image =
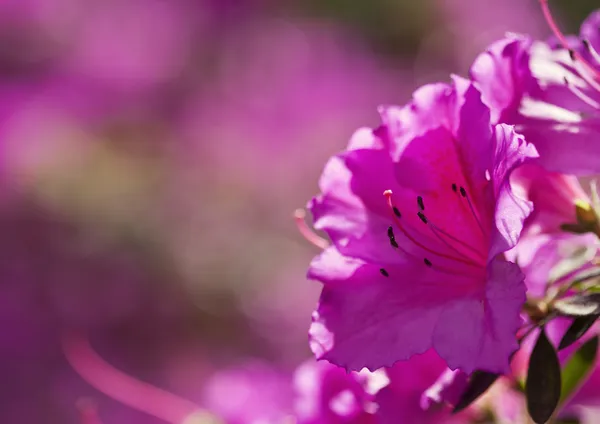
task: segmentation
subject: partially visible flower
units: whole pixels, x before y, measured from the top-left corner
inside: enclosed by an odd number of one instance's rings
[[[312,261],[308,276],[325,284],[310,332],[312,350],[318,357],[353,370],[365,367],[375,370],[434,348],[452,369],[460,368],[468,374],[477,368],[504,373],[508,370],[508,357],[518,346],[514,335],[521,323],[519,313],[525,299],[523,275],[516,265],[503,259],[502,254],[515,245],[531,206],[512,192],[509,180],[511,171],[528,159],[537,156],[536,150],[508,125],[490,125],[489,109],[481,102],[479,91],[469,81],[456,77],[452,85],[436,84],[425,86],[414,93],[413,101],[403,108],[381,107],[383,125],[376,130],[362,129],[355,133],[346,151],[332,158],[326,166],[320,182],[322,193],[308,204],[314,216],[315,227],[328,233],[333,245]]]
[[[521,166],[513,175],[513,182],[534,205],[534,211],[525,222],[525,229],[521,239],[517,245],[510,253],[520,265],[526,276],[528,295],[534,299],[546,297],[550,288],[558,284],[571,282],[579,272],[590,268],[597,267],[600,229],[598,195],[595,184],[591,184],[590,196],[585,192],[577,179],[572,176],[550,172],[536,165],[528,165]],[[577,417],[583,423],[594,423],[598,419],[594,415],[594,408],[600,405],[598,390],[600,382],[600,369],[596,366],[589,378],[573,395],[559,413],[560,417]],[[514,374],[522,378],[526,375],[528,361],[536,339],[537,330],[529,336],[521,345],[521,349],[515,356],[512,363]],[[572,322],[571,318],[555,318],[545,325],[549,339],[557,346]],[[574,351],[590,338],[599,333],[596,325],[571,346],[558,352],[559,358],[563,364]]]
[[[493,121],[514,124],[527,140],[535,145],[540,154],[540,163],[550,170],[570,173],[589,174],[600,171],[600,162],[596,159],[600,151],[600,57],[600,10],[593,13],[581,25],[580,37],[566,37],[559,31],[548,10],[546,1],[541,1],[545,15],[558,40],[554,40],[547,43],[532,40],[524,36],[510,36],[491,45],[488,50],[476,59],[471,69],[471,76],[483,93],[483,99],[491,108]]]
[[[378,405],[377,415],[378,423],[385,424],[390,423],[447,424],[465,422],[469,412],[453,415],[449,406],[458,400],[464,386],[460,383],[455,386],[448,379],[449,374],[465,376],[461,371],[448,372],[444,362],[434,351],[431,350],[421,355],[415,355],[408,361],[396,363],[393,367],[386,370],[390,383],[378,392],[376,398]]]
[[[560,280],[576,271],[592,266],[590,262],[597,254],[600,244],[598,237],[600,233],[600,224],[594,203],[583,189],[575,177],[548,171],[538,165],[526,164],[514,172],[512,178],[513,184],[534,206],[534,211],[525,222],[524,230],[518,244],[509,252],[509,257],[519,263],[526,276],[526,282],[529,296],[543,297],[550,283]]]
[[[429,388],[422,394],[420,403],[422,408],[428,409],[436,405],[448,404],[452,405],[456,405],[467,386],[469,376],[460,370],[459,369],[453,370],[447,368]]]
[[[373,375],[367,375],[363,373],[350,372],[324,361],[309,360],[300,366],[295,373],[294,384],[296,392],[295,403],[295,411],[298,424],[324,424],[345,423],[360,424],[375,423],[373,412],[375,411],[374,397],[368,390],[369,379],[377,378]]]
[[[204,407],[230,424],[267,423],[282,423],[291,416],[293,395],[290,378],[284,373],[278,371],[267,364],[258,362],[249,362],[240,366],[219,371],[204,385]]]

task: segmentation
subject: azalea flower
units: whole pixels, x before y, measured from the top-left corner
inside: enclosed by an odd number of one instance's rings
[[[527,294],[533,301],[543,299],[556,292],[551,290],[561,284],[568,284],[584,272],[597,268],[598,251],[600,244],[598,237],[600,231],[598,213],[600,207],[596,185],[592,182],[589,196],[575,176],[548,171],[538,165],[526,164],[515,171],[512,176],[513,187],[534,204],[534,211],[527,219],[519,242],[509,255],[518,262],[526,276]],[[596,423],[598,410],[593,410],[598,404],[598,384],[600,384],[600,369],[596,366],[590,376],[572,396],[559,413],[559,417],[577,417],[580,423]],[[530,356],[539,331],[535,331],[521,343],[521,350],[515,355],[512,364],[514,374],[523,378],[526,374]],[[553,344],[557,347],[572,322],[570,318],[560,317],[553,319],[545,325],[546,333]],[[571,346],[557,352],[562,364],[585,342],[599,332],[597,323],[582,337]]]
[[[292,406],[293,396],[290,376],[266,363],[256,360],[247,362],[237,366],[217,371],[204,386],[204,404],[207,409],[228,423],[235,424],[258,423],[286,423],[290,419]]]
[[[579,37],[563,35],[554,21],[545,0],[540,0],[544,14],[556,38],[548,42],[534,41],[528,36],[510,36],[493,44],[476,59],[471,69],[471,77],[482,92],[484,101],[492,109],[492,121],[514,124],[527,140],[535,145],[540,154],[540,163],[549,170],[577,174],[592,174],[600,171],[600,163],[597,159],[600,149],[600,56],[600,10],[593,13],[582,23]]]
[[[508,256],[518,262],[526,276],[528,295],[540,298],[544,296],[550,284],[559,283],[576,272],[592,267],[591,261],[596,257],[600,242],[598,235],[600,230],[597,212],[599,205],[591,199],[574,176],[548,171],[538,165],[526,164],[515,171],[512,177],[513,186],[534,205],[534,211],[527,219],[519,242]],[[596,199],[595,184],[591,190]]]
[[[472,408],[457,414],[452,414],[450,406],[455,405],[466,385],[466,375],[460,371],[449,371],[446,367],[444,362],[432,349],[421,355],[416,355],[407,361],[399,362],[385,371],[390,382],[377,393],[376,399],[378,404],[377,417],[380,424],[390,423],[449,424],[469,422],[476,411]]]
[[[323,282],[323,289],[310,331],[310,345],[316,356],[352,370],[368,369],[375,370],[434,348],[453,370],[458,368],[467,373],[480,369],[496,372],[508,372],[509,356],[518,346],[515,335],[521,323],[519,314],[525,299],[523,276],[518,266],[503,259],[502,254],[515,245],[532,205],[512,192],[509,179],[512,170],[530,158],[537,157],[536,150],[508,125],[491,125],[489,109],[482,103],[480,93],[470,81],[454,76],[452,84],[432,84],[415,91],[412,102],[404,107],[387,106],[380,109],[383,125],[375,130],[364,128],[354,134],[346,151],[332,158],[327,164],[320,181],[321,194],[309,203],[315,227],[327,233],[333,243],[312,261],[308,277]]]
[[[374,373],[364,372],[347,372],[343,369],[325,361],[315,361],[311,359],[300,365],[296,370],[294,378],[296,419],[298,424],[327,424],[338,423],[367,424],[376,422],[374,414],[376,407],[371,389],[376,390],[383,384],[387,384],[388,380],[381,372]]]

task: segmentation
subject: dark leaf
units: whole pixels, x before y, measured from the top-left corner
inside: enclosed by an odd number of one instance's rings
[[[598,346],[598,336],[595,336],[582,345],[577,350],[569,359],[562,369],[562,382],[560,402],[561,404],[571,396],[575,390],[579,388],[581,384],[591,371],[595,362]]]
[[[586,333],[593,325],[600,315],[591,315],[589,316],[579,317],[575,319],[571,325],[565,333],[559,345],[559,351],[571,345]]]
[[[453,410],[453,414],[459,412],[467,407],[488,389],[498,378],[499,374],[492,373],[484,371],[475,371],[470,378],[467,386]]]
[[[555,301],[553,306],[556,311],[561,315],[565,316],[578,317],[593,315],[596,315],[600,313],[600,293],[588,293],[584,294],[579,294]]]
[[[547,337],[543,327],[530,357],[525,389],[526,393],[528,412],[535,423],[540,424],[546,423],[554,411],[559,401],[561,392],[561,373],[559,361],[556,352],[554,348]]]

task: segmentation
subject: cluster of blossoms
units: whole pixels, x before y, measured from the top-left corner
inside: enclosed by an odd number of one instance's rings
[[[556,25],[545,0],[540,0],[542,11],[555,36],[548,43],[513,34],[493,44],[474,61],[468,78],[453,76],[450,83],[429,84],[418,89],[406,106],[380,106],[381,126],[356,130],[345,151],[328,160],[320,181],[321,193],[308,203],[315,227],[328,235],[329,242],[302,228],[307,237],[323,250],[311,263],[308,277],[323,283],[322,293],[309,330],[310,346],[319,362],[311,365],[313,392],[332,394],[323,402],[303,402],[305,415],[297,412],[299,422],[389,423],[550,422],[598,422],[600,402],[600,369],[595,368],[598,339],[593,328],[600,313],[599,289],[600,199],[593,180],[586,191],[578,178],[600,173],[600,9],[583,21],[579,37],[564,36]]]

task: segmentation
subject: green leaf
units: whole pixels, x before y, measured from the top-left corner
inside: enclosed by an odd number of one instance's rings
[[[559,403],[562,404],[573,394],[575,390],[579,388],[581,384],[590,373],[594,365],[598,348],[598,336],[595,336],[577,349],[564,366],[561,373],[562,377],[561,394]]]
[[[544,328],[542,328],[530,358],[525,390],[526,391],[527,405],[528,412],[535,423],[540,424],[546,423],[550,418],[559,402],[561,391],[561,375],[560,364],[555,349],[549,341]]]
[[[571,325],[565,333],[559,345],[559,351],[571,345],[581,337],[593,326],[595,322],[600,316],[600,315],[593,315],[581,317],[574,319]]]
[[[467,386],[453,410],[453,414],[459,412],[467,407],[486,391],[498,378],[499,374],[492,373],[478,370],[471,375]]]

